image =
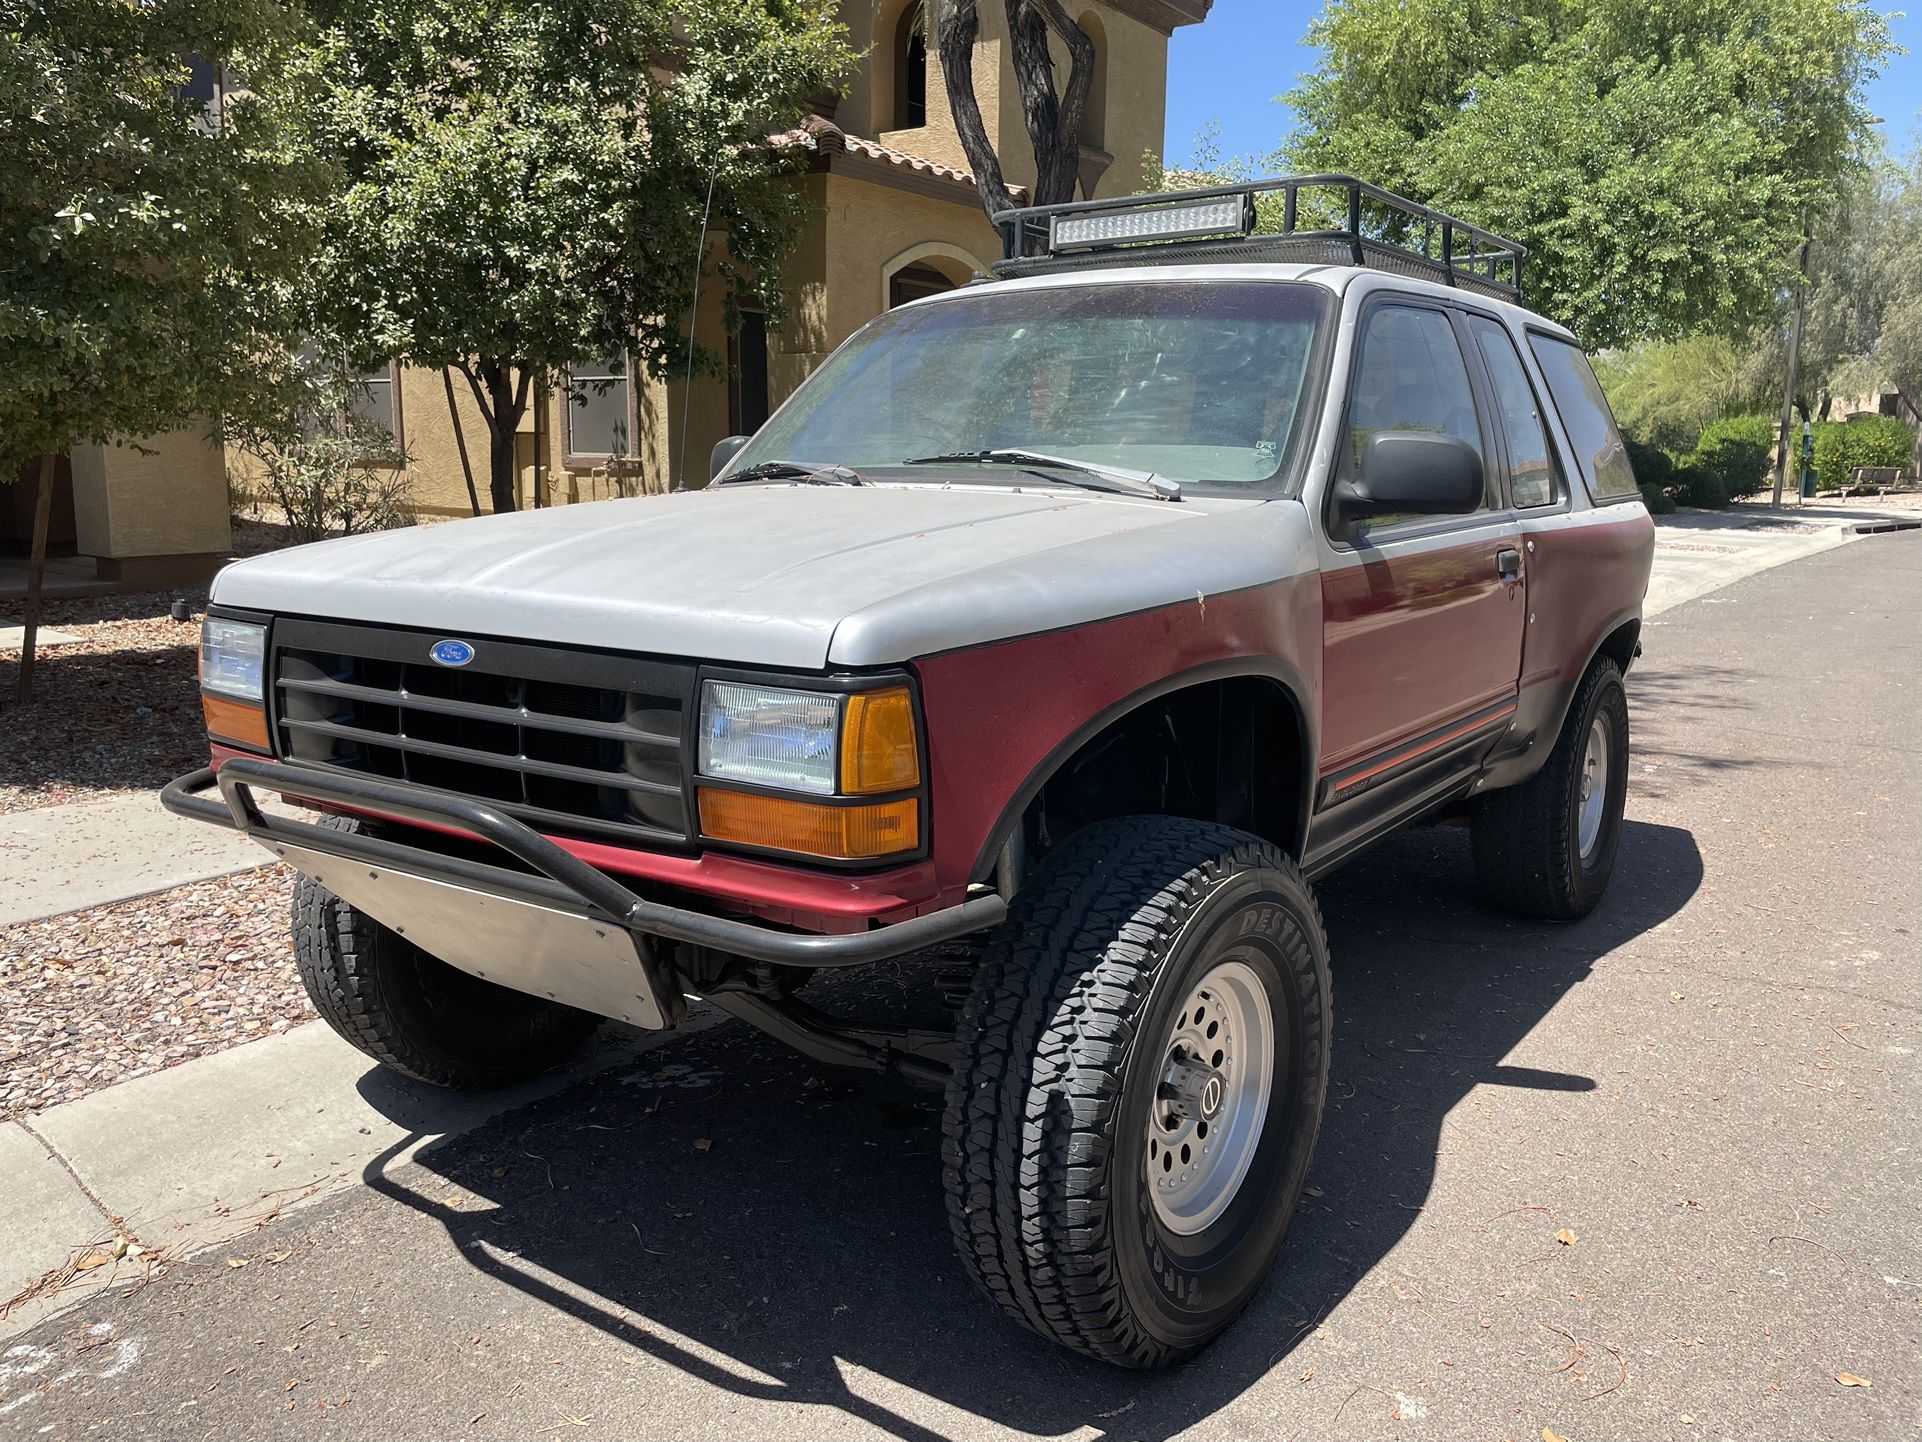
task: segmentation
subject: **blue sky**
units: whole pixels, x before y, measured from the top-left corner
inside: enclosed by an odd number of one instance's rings
[[[1176,167],[1192,160],[1195,136],[1211,121],[1219,121],[1223,156],[1265,156],[1292,124],[1291,113],[1274,98],[1291,87],[1298,73],[1314,68],[1317,53],[1299,42],[1319,7],[1318,0],[1217,0],[1206,23],[1176,31],[1172,42],[1165,158]],[[1894,36],[1910,53],[1895,58],[1871,88],[1869,98],[1894,148],[1903,149],[1922,123],[1922,12],[1893,21]]]

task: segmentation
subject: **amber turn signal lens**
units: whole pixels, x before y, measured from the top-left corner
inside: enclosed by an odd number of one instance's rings
[[[712,839],[841,860],[872,859],[914,850],[919,844],[919,803],[913,799],[869,805],[835,806],[703,787],[698,794],[702,834]]]
[[[870,795],[911,789],[920,783],[920,769],[912,699],[906,686],[855,694],[848,697],[842,744],[841,790],[849,795]]]
[[[214,738],[266,752],[271,750],[264,708],[218,696],[202,695],[205,725],[208,732]]]

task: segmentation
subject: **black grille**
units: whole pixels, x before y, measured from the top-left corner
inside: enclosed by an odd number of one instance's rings
[[[493,802],[545,832],[685,848],[691,842],[683,750],[694,685],[694,667],[651,658],[475,639],[473,662],[455,669],[429,659],[438,634],[282,619],[273,631],[274,715],[281,759],[385,777]]]

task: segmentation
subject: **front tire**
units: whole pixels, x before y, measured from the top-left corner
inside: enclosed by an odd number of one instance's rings
[[[440,961],[304,875],[295,886],[292,912],[297,969],[316,1010],[340,1037],[388,1068],[420,1081],[453,1089],[492,1089],[522,1081],[567,1060],[599,1025],[600,1017],[494,984]],[[359,830],[359,821],[332,817],[323,824],[342,830]]]
[[[1575,696],[1554,747],[1541,771],[1522,784],[1491,792],[1478,800],[1472,818],[1473,851],[1479,888],[1487,903],[1516,915],[1535,920],[1572,921],[1587,915],[1603,898],[1612,875],[1622,830],[1627,780],[1629,723],[1623,675],[1614,661],[1603,656],[1593,663]]]
[[[1276,1257],[1304,1186],[1327,1089],[1331,1016],[1327,946],[1317,906],[1296,867],[1271,844],[1219,825],[1170,818],[1131,817],[1097,824],[1071,838],[1042,864],[991,943],[957,1027],[957,1066],[948,1088],[943,1155],[951,1230],[964,1265],[986,1294],[1033,1331],[1111,1364],[1141,1368],[1171,1365],[1208,1345],[1247,1307]]]

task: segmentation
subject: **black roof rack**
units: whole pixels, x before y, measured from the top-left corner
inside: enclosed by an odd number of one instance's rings
[[[1008,277],[1122,265],[1264,261],[1369,266],[1442,282],[1503,299],[1521,301],[1525,246],[1346,174],[1287,177],[1200,189],[1014,209],[992,217],[1003,241],[1004,258],[993,266],[997,276]]]

